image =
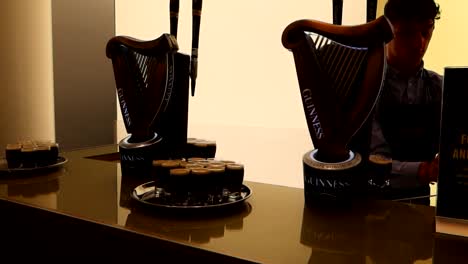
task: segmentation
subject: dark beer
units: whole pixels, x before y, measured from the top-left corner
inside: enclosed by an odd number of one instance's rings
[[[162,188],[167,189],[169,185],[170,171],[179,167],[180,163],[180,162],[172,160],[167,160],[161,164],[161,173],[158,177],[159,179],[159,183]]]
[[[176,169],[171,169],[169,173],[168,186],[170,192],[173,197],[178,200],[184,200],[187,198],[190,186],[190,170],[182,168],[174,168]]]
[[[200,169],[191,169],[192,185],[192,190],[196,197],[206,197],[207,194],[210,188],[209,189],[210,176],[210,172],[208,169],[202,168]]]
[[[7,144],[5,151],[7,163],[9,168],[17,168],[21,165],[22,161],[21,156],[21,145],[19,144]]]
[[[389,181],[391,173],[392,165],[392,160],[391,158],[381,154],[370,154],[369,157],[369,184],[374,187],[380,188],[384,188],[390,185]]]
[[[234,163],[230,163],[226,165],[226,170],[225,185],[230,192],[240,192],[242,186],[244,175],[244,166],[241,164]]]

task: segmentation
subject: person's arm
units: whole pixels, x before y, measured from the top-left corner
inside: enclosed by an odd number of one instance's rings
[[[382,154],[386,156],[391,157],[391,151],[390,147],[383,134],[382,129],[378,120],[374,117],[372,124],[372,132],[370,148],[370,153],[375,154]],[[409,182],[407,183],[409,184],[418,182],[418,172],[421,162],[409,162],[396,160],[392,160],[392,174],[407,176],[406,178]]]
[[[395,175],[401,175],[405,177],[399,177],[397,185],[404,186],[414,186],[420,184],[425,184],[437,181],[439,168],[438,167],[439,161],[438,154],[432,161],[422,162],[418,161],[416,162],[412,162],[396,160],[392,159],[392,169],[391,173]],[[372,126],[372,132],[370,148],[370,154],[381,154],[391,158],[391,149],[383,134],[381,127],[378,121],[374,118]]]
[[[419,168],[422,162],[419,161],[415,162],[409,162],[405,161],[393,160],[392,167],[392,173],[395,174],[409,176],[417,176],[418,174]]]
[[[374,117],[372,123],[371,139],[370,144],[370,153],[372,154],[376,154],[378,153],[387,156],[391,157],[391,153],[389,145],[384,136],[383,133],[382,129],[379,122],[378,121],[374,115]]]
[[[420,180],[419,169],[420,167],[423,162],[409,162],[405,161],[393,160],[392,163],[392,171],[391,173],[395,175],[400,175],[404,177],[398,177],[398,184],[400,187],[411,186],[417,186],[422,183],[424,183]]]

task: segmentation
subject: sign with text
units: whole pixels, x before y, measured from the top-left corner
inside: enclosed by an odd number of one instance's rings
[[[440,156],[437,201],[437,206],[436,213],[438,217],[442,217],[468,220],[468,113],[468,108],[466,107],[468,96],[468,67],[446,67],[444,75],[441,123]]]

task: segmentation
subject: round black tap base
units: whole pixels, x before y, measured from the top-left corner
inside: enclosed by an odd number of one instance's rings
[[[365,193],[367,181],[365,173],[363,169],[361,154],[349,150],[349,156],[347,160],[340,162],[329,163],[320,161],[316,159],[317,148],[304,154],[303,159],[304,189],[304,195],[306,206],[322,206],[346,204]]]
[[[119,142],[119,149],[121,164],[122,172],[127,171],[137,171],[144,174],[145,172],[149,174],[152,166],[152,161],[155,159],[164,159],[165,157],[164,153],[166,153],[163,142],[162,143],[162,138],[155,133],[153,137],[147,141],[141,142],[130,142],[131,135],[127,136]]]

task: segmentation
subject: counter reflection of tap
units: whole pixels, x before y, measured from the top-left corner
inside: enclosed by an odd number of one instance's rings
[[[406,204],[387,201],[370,201],[369,203],[335,210],[322,208],[304,208],[301,232],[301,243],[312,248],[310,263],[360,263],[413,263],[417,260],[424,260],[432,258],[432,244],[434,228],[434,210],[429,207]]]

